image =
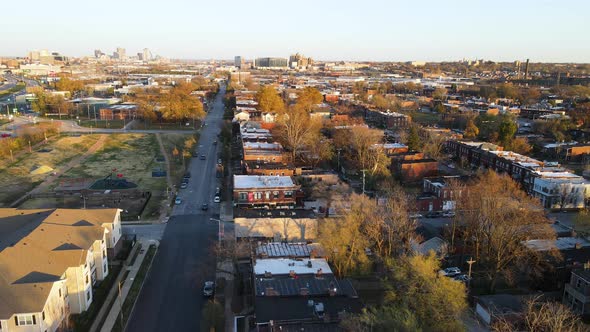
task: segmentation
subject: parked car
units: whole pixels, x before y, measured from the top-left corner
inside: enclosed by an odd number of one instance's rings
[[[208,210],[208,205],[209,204],[205,203],[203,205],[202,203],[201,209],[204,211]]]
[[[461,274],[461,270],[457,267],[450,267],[439,271],[439,274],[445,276],[449,277],[453,277]]]
[[[426,214],[426,218],[438,218],[442,217],[442,213],[441,212],[437,212],[431,211]]]
[[[180,186],[181,189],[186,189],[188,186],[188,182],[182,182]]]
[[[176,197],[175,201],[175,205],[178,205],[182,203],[182,201],[181,197]]]
[[[191,178],[191,173],[190,172],[186,172],[183,177],[184,178],[186,179]]]
[[[220,197],[219,196],[215,196],[214,199],[214,203],[220,203]]]
[[[413,213],[415,214],[410,214],[409,217],[412,218],[423,218],[423,215],[418,213]]]
[[[445,217],[450,218],[455,216],[455,212],[451,211],[447,211],[443,212],[442,216]]]
[[[468,282],[471,278],[468,276],[464,274],[459,274],[461,275],[458,275],[452,278],[455,279],[453,280],[464,282]]]
[[[212,297],[214,294],[214,287],[215,285],[213,281],[205,281],[203,288],[203,295],[206,297]]]
[[[205,160],[206,158],[207,157],[203,154],[200,155],[200,160]]]
[[[217,145],[217,140],[216,140],[212,143],[215,145]]]

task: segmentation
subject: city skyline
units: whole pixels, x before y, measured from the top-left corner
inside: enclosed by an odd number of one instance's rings
[[[236,55],[241,55],[246,59],[263,56],[286,56],[299,52],[319,60],[382,61],[454,61],[462,59],[487,59],[495,61],[511,61],[528,58],[535,62],[588,62],[590,58],[590,25],[582,15],[590,8],[590,4],[577,0],[561,1],[534,1],[479,3],[460,0],[450,5],[432,1],[409,3],[374,1],[367,2],[362,6],[332,1],[314,3],[304,0],[296,6],[277,4],[270,6],[262,1],[251,1],[247,5],[231,1],[221,9],[212,3],[196,4],[179,0],[171,0],[166,7],[153,7],[155,1],[141,2],[147,5],[137,9],[138,2],[123,3],[107,0],[92,13],[102,20],[91,21],[79,12],[74,0],[63,0],[59,6],[34,0],[28,9],[26,22],[17,15],[8,15],[0,24],[1,29],[10,32],[0,35],[1,56],[23,56],[33,49],[46,49],[75,57],[91,55],[94,49],[102,49],[106,54],[117,47],[140,51],[147,47],[155,54],[174,59],[232,59]],[[8,3],[6,12],[19,12],[19,6],[15,3]]]

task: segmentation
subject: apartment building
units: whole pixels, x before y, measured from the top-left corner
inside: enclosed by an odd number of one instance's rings
[[[93,300],[92,286],[106,277],[109,273],[107,250],[119,246],[121,230],[120,221],[120,209],[81,210],[61,209],[26,210],[7,209],[0,209],[0,331],[56,331],[65,329],[70,313],[81,313],[88,310]]]

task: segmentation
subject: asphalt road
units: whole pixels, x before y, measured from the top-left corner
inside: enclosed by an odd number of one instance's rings
[[[222,87],[206,119],[207,124],[201,132],[199,154],[206,154],[206,161],[193,157],[190,166],[191,176],[188,188],[179,191],[183,202],[175,207],[161,239],[159,249],[127,327],[127,331],[199,331],[200,327],[201,310],[206,300],[201,293],[203,282],[207,280],[214,280],[215,270],[215,258],[211,248],[215,245],[218,234],[218,223],[209,219],[219,217],[219,204],[213,203],[215,189],[218,185],[215,170],[217,158],[217,145],[213,144],[220,132],[224,107],[222,99],[226,88]],[[200,210],[203,203],[210,204],[207,211]]]

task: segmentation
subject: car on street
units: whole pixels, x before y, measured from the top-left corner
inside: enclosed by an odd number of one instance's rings
[[[222,160],[220,159],[218,159],[217,164],[221,165],[222,164]]]
[[[188,186],[188,182],[183,182],[182,184],[181,182],[180,188],[182,189],[186,189]]]
[[[208,205],[209,204],[205,203],[203,205],[202,203],[201,209],[204,211],[208,210]]]
[[[214,203],[220,203],[220,197],[219,196],[215,196],[214,199]]]
[[[216,140],[212,143],[215,145],[217,145],[217,140]]]
[[[190,172],[186,172],[183,177],[184,178],[186,179],[191,178],[191,173]]]
[[[203,296],[208,297],[212,297],[214,293],[214,287],[215,285],[213,281],[205,281],[203,288]]]
[[[442,217],[450,218],[455,216],[455,212],[451,211],[446,211],[442,213]]]
[[[457,267],[450,267],[439,271],[439,275],[450,277],[454,277],[459,275],[461,274],[461,270]]]
[[[425,215],[427,219],[428,218],[438,218],[442,217],[442,213],[440,212],[436,212],[433,211],[429,212]]]
[[[454,277],[453,278],[454,280],[462,282],[468,282],[471,278],[468,276],[464,274],[461,274]]]
[[[176,197],[175,201],[175,205],[178,205],[182,203],[182,201],[181,197]]]
[[[205,160],[206,158],[207,157],[203,154],[200,155],[200,160]]]

